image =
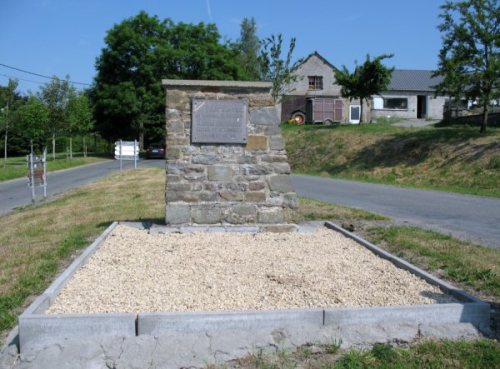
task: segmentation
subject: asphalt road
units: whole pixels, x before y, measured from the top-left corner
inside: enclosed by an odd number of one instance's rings
[[[47,197],[49,198],[56,194],[69,189],[78,187],[120,170],[120,166],[118,160],[109,160],[99,163],[53,172],[49,172],[47,176]],[[15,180],[0,182],[0,215],[8,212],[18,207],[31,204],[31,192],[27,184],[27,178],[21,178]],[[139,160],[138,167],[148,167],[153,166],[162,168],[165,164],[164,160]],[[43,188],[36,188],[36,195],[37,201],[43,199]],[[123,161],[123,169],[133,168],[133,161]]]
[[[364,209],[392,217],[396,222],[409,224],[431,229],[463,239],[491,247],[500,249],[500,199],[456,194],[436,191],[410,189],[351,181],[307,176],[293,175],[292,180],[298,194],[326,202]],[[61,192],[96,180],[119,170],[119,161],[111,160],[100,163],[54,172],[48,174],[48,197]],[[0,215],[8,212],[17,207],[31,204],[30,194],[25,178],[16,180],[0,183]],[[165,165],[163,160],[140,160],[139,167],[151,166],[161,167]],[[124,162],[124,168],[133,168],[133,162]],[[42,189],[37,187],[37,198],[41,199]]]
[[[364,209],[391,217],[398,223],[405,223],[435,230],[439,232],[494,248],[500,249],[500,199],[449,193],[445,192],[402,188],[390,186],[308,176],[293,175],[292,179],[296,192],[300,195],[331,203]]]

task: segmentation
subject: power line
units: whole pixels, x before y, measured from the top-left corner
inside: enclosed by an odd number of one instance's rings
[[[19,71],[25,73],[52,80],[55,77],[52,77],[29,71],[25,70],[15,67],[0,63],[0,66]],[[69,83],[74,84],[90,86],[90,85],[91,84],[87,83],[72,81],[68,81]]]
[[[20,80],[21,81],[33,83],[41,85],[46,83],[45,82],[30,80],[16,77],[1,73],[0,72],[0,76],[10,79]]]

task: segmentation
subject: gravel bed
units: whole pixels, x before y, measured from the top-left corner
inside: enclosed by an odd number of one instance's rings
[[[48,313],[166,312],[177,311],[265,310],[294,308],[357,307],[444,303],[456,301],[438,288],[378,257],[352,240],[334,231],[321,227],[315,232],[303,234],[247,233],[150,234],[146,231],[119,225],[83,267],[78,270],[50,307]]]

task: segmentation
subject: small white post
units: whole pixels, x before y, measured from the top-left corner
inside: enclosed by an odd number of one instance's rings
[[[119,144],[119,148],[120,164],[120,171],[122,171],[122,141],[120,138]]]
[[[47,150],[48,149],[44,148],[43,155],[43,195],[45,199],[47,196]]]
[[[30,182],[31,188],[32,204],[35,204],[35,187],[34,168],[34,157],[33,152],[31,152],[29,162],[30,160]]]
[[[134,159],[134,169],[137,169],[137,163],[136,150],[136,146],[137,142],[134,138],[134,147],[133,151]]]

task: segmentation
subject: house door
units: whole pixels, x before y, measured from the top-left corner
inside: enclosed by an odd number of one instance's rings
[[[360,122],[361,106],[359,105],[350,105],[349,118],[349,122],[353,124],[359,124]]]
[[[422,119],[426,118],[427,116],[427,96],[423,95],[418,95],[417,98],[417,118]]]

